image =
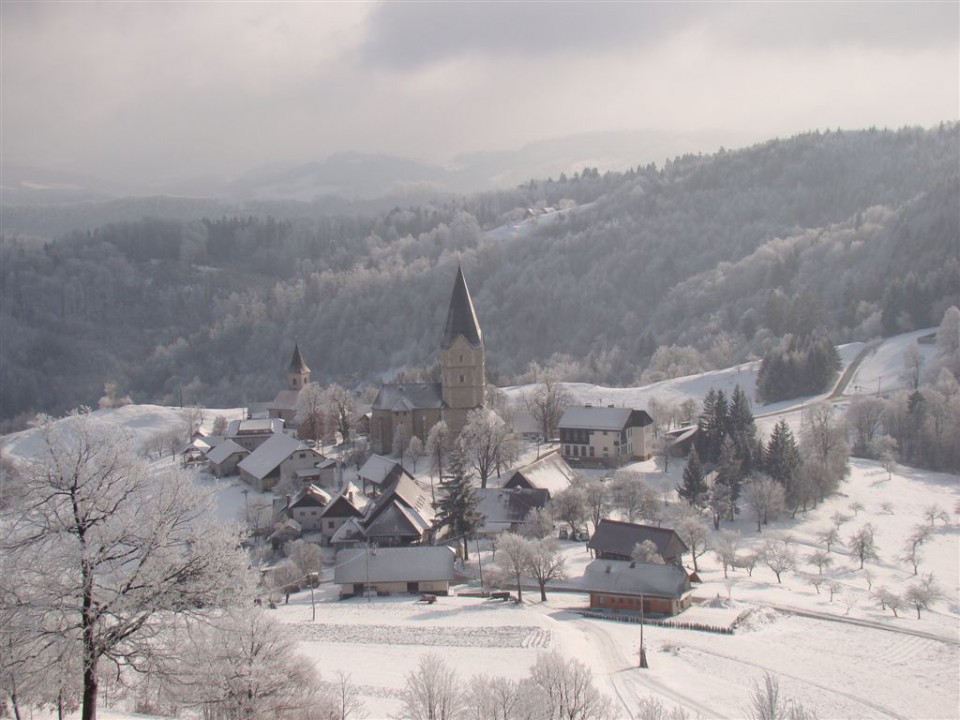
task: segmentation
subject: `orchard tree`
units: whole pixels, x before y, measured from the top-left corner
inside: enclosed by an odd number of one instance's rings
[[[860,565],[860,569],[863,569],[865,560],[879,560],[875,542],[874,529],[870,523],[867,523],[862,527],[848,539],[848,546],[852,554],[859,558]]]
[[[921,609],[927,609],[935,602],[944,596],[943,592],[936,582],[932,573],[923,576],[921,581],[909,585],[905,594],[905,600],[914,606],[917,613],[917,619],[921,619]]]
[[[557,650],[540,655],[531,670],[532,681],[542,694],[544,717],[568,720],[609,720],[615,716],[612,706],[608,698],[597,691],[593,683],[592,673],[587,666],[575,659],[565,659]]]
[[[661,518],[663,504],[659,494],[647,484],[642,473],[629,470],[618,470],[609,484],[611,502],[614,508],[618,510],[631,523],[640,518],[652,521]]]
[[[736,567],[737,561],[737,553],[740,541],[740,536],[739,532],[730,530],[722,530],[718,534],[713,543],[713,551],[717,559],[722,565],[725,579],[727,576],[728,568]]]
[[[551,497],[548,507],[555,520],[566,523],[569,527],[571,536],[577,535],[589,520],[590,514],[586,496],[582,487],[572,484],[565,489]]]
[[[796,565],[796,558],[794,550],[787,540],[783,539],[768,539],[764,544],[760,554],[764,564],[774,572],[777,578],[778,584],[781,583],[781,576],[783,573],[794,569]]]
[[[247,563],[234,538],[214,520],[213,498],[181,474],[154,475],[138,458],[132,438],[119,428],[93,421],[88,411],[76,411],[59,421],[41,417],[37,430],[39,450],[27,471],[23,497],[3,520],[2,553],[6,566],[16,568],[23,609],[38,634],[73,638],[82,666],[82,720],[96,719],[101,659],[106,658],[116,667],[136,666],[173,610],[188,615],[201,607],[218,606],[231,591],[229,578],[245,579]]]
[[[429,654],[421,657],[417,670],[408,674],[405,687],[402,693],[402,717],[412,720],[459,720],[462,716],[462,710],[464,699],[460,680],[455,671],[437,655]]]
[[[756,475],[744,485],[744,495],[748,505],[752,508],[757,524],[757,531],[761,532],[762,526],[777,518],[784,509],[784,490],[781,484],[764,475]]]
[[[687,515],[680,520],[675,527],[675,531],[690,551],[695,572],[699,572],[697,558],[707,552],[710,533],[708,526],[699,515]]]
[[[827,553],[831,552],[832,545],[843,545],[839,535],[839,531],[836,526],[832,526],[819,531],[816,536],[817,541],[825,545]]]

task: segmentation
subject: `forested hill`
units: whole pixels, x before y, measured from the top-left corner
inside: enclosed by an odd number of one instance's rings
[[[534,361],[555,367],[564,378],[613,384],[657,379],[723,365],[765,351],[787,333],[804,334],[821,326],[838,342],[936,325],[946,307],[960,302],[960,228],[958,224],[960,129],[955,123],[931,129],[815,133],[707,156],[689,156],[623,173],[584,172],[574,177],[530,182],[514,190],[470,196],[376,214],[254,216],[140,220],[69,234],[53,242],[4,236],[0,264],[2,275],[0,398],[3,416],[97,402],[107,381],[138,401],[173,402],[182,388],[185,402],[227,407],[273,397],[296,337],[317,380],[360,384],[402,368],[432,365],[457,263],[463,264],[485,334],[491,378],[501,384],[514,380]]]

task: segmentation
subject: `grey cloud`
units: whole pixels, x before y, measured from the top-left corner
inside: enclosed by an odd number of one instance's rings
[[[361,54],[369,62],[399,69],[411,69],[466,55],[506,56],[571,55],[609,51],[640,50],[656,47],[683,32],[696,31],[719,45],[745,49],[821,49],[840,46],[907,51],[957,44],[960,4],[951,2],[765,2],[715,3],[603,2],[541,3],[537,2],[495,3],[467,2],[420,3],[389,2],[378,6],[368,19],[368,35]]]
[[[717,6],[704,6],[693,16],[689,6],[676,3],[601,3],[597,2],[545,3],[534,2],[496,3],[471,2],[421,3],[388,2],[379,6],[369,17],[368,36],[362,52],[367,61],[400,68],[412,68],[466,54],[527,56],[640,48],[656,44],[692,22],[701,22],[716,11]]]

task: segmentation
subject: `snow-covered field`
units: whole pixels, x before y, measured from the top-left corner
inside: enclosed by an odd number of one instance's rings
[[[523,605],[462,597],[442,597],[432,606],[407,597],[338,600],[334,586],[324,585],[317,593],[316,619],[311,621],[310,593],[302,591],[274,612],[299,638],[301,650],[328,679],[343,670],[359,686],[371,718],[387,718],[399,712],[399,695],[407,676],[426,653],[438,653],[464,678],[481,673],[522,678],[543,650],[556,648],[590,666],[600,688],[615,700],[623,718],[634,718],[639,697],[650,695],[706,718],[745,716],[751,686],[768,671],[778,676],[783,694],[798,699],[821,718],[960,718],[960,519],[954,511],[960,498],[960,476],[899,467],[890,475],[876,463],[855,459],[839,493],[818,508],[764,528],[761,534],[747,518],[723,526],[742,533],[741,552],[757,549],[770,536],[790,536],[796,547],[800,566],[777,583],[774,573],[761,565],[749,577],[745,570],[731,571],[728,579],[710,553],[699,559],[702,582],[694,594],[703,604],[688,611],[685,620],[723,624],[744,615],[733,636],[671,628],[645,627],[650,669],[637,670],[638,625],[583,618],[575,611],[588,603],[572,581],[542,604],[536,591],[525,592]],[[945,596],[918,619],[913,607],[904,606],[896,618],[871,598],[868,584],[901,593],[914,579],[911,566],[900,559],[905,539],[933,504],[947,511],[950,522],[936,521],[932,539],[923,546],[920,573],[933,573]],[[641,406],[654,395],[671,402],[700,397],[712,386],[730,391],[736,383],[752,389],[757,367],[745,366],[636,389],[572,386],[578,400]],[[837,511],[852,517],[852,502],[864,507],[839,528],[844,540],[869,521],[875,528],[879,560],[867,562],[865,572],[843,547],[835,550],[824,576],[839,587],[832,600],[824,584],[819,593],[808,580],[818,572],[806,557],[817,548],[815,537]],[[892,339],[864,356],[846,388],[847,394],[880,378],[884,392],[900,385],[903,351],[922,332]],[[143,445],[179,421],[179,411],[150,405],[97,412],[97,417],[129,426]],[[233,520],[250,497],[236,479],[214,480],[201,474],[197,479],[218,489],[220,519]],[[666,474],[649,462],[636,465],[654,488],[670,488],[679,482],[682,464],[674,461]],[[31,430],[2,438],[3,453],[22,460],[35,451],[36,438]],[[566,542],[563,546],[572,579],[591,560],[582,543]],[[796,416],[802,403],[755,408],[755,413]],[[844,363],[852,362],[864,346],[843,348]],[[113,712],[102,715],[113,720],[134,716]],[[480,558],[490,563],[488,550]]]

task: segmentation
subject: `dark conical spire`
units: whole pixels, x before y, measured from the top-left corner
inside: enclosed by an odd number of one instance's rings
[[[472,347],[482,347],[482,335],[476,315],[473,303],[461,268],[459,267],[452,295],[441,342],[441,349],[447,349],[452,346],[458,336],[463,336]]]
[[[299,348],[298,343],[295,343],[295,347],[289,368],[290,373],[302,374],[311,373],[310,369],[305,362]]]

